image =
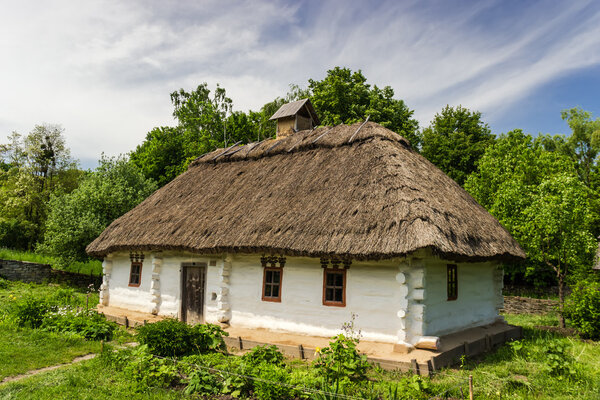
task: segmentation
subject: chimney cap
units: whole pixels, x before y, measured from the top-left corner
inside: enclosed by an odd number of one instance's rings
[[[286,117],[295,116],[304,106],[313,120],[315,126],[321,124],[315,110],[308,98],[284,104],[280,107],[277,111],[269,120],[274,120]]]

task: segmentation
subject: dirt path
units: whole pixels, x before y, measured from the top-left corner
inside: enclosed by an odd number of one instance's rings
[[[77,357],[68,363],[60,364],[29,371],[23,374],[12,376],[7,377],[0,381],[0,385],[6,383],[16,381],[48,371],[54,370],[60,368],[77,363],[95,358],[97,354],[91,354]]]

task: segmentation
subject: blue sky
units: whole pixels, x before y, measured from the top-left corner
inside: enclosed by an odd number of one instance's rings
[[[153,126],[173,125],[169,93],[182,87],[189,90],[206,81],[212,88],[218,83],[225,87],[237,110],[255,109],[278,96],[284,96],[290,83],[306,86],[308,78],[320,79],[335,65],[361,70],[372,84],[393,86],[397,97],[404,100],[424,127],[446,104],[461,105],[481,112],[496,134],[517,128],[533,133],[568,133],[568,128],[559,116],[562,109],[579,106],[600,118],[600,2],[586,1],[335,1],[116,1],[94,0],[82,2],[53,0],[42,2],[0,0],[0,143],[12,131],[27,133],[38,123],[59,123],[64,127],[68,145],[84,167],[94,167],[102,152],[112,156],[132,150]]]

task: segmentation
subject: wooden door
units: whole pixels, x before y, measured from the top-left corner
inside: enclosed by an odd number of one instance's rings
[[[202,263],[189,263],[182,265],[182,310],[181,315],[183,321],[192,324],[200,323],[204,322],[203,312],[204,308],[205,285],[206,279],[206,264]]]

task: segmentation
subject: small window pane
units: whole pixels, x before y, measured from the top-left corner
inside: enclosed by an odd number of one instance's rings
[[[272,290],[271,297],[279,297],[279,287],[277,284],[276,286],[272,286]]]
[[[264,296],[267,297],[271,297],[271,286],[267,284],[265,285],[265,289]]]
[[[326,285],[329,286],[333,286],[334,284],[334,278],[335,278],[332,273],[327,273],[326,280]]]
[[[268,283],[272,283],[273,275],[273,271],[267,270],[266,273],[266,282]]]
[[[334,289],[332,288],[326,288],[326,300],[329,301],[334,301],[334,293],[333,295]]]
[[[336,282],[335,281],[335,286],[342,287],[343,285],[343,275],[341,274],[335,274]]]
[[[278,284],[280,280],[280,275],[279,271],[272,271],[272,282],[276,284]]]
[[[335,296],[335,301],[342,302],[343,300],[342,289],[336,289],[334,290]]]

